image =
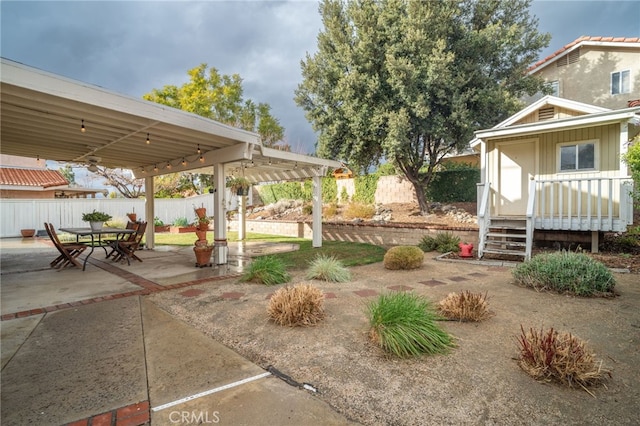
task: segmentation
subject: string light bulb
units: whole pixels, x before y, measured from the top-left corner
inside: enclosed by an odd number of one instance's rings
[[[204,157],[201,155],[200,155],[198,160],[202,163],[204,162]]]
[[[38,165],[40,165],[40,159],[38,154],[36,160]]]
[[[150,144],[150,135],[151,134],[147,133],[146,144]]]
[[[200,154],[202,153],[201,149],[198,143],[197,146],[197,153]]]
[[[143,167],[141,167],[141,172],[144,174],[146,174],[146,169]]]
[[[173,168],[172,167],[171,163],[169,162],[167,162],[166,168],[169,169]]]
[[[187,164],[186,160],[183,156],[183,158],[181,162],[182,166],[186,166]]]
[[[157,164],[156,166],[155,164],[153,169],[155,173],[156,171],[157,173],[158,169]]]
[[[82,133],[85,133],[86,130],[83,118],[81,121],[81,129],[80,129]]]

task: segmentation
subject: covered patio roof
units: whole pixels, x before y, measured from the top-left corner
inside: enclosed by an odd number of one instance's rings
[[[245,176],[252,183],[313,178],[313,247],[321,247],[321,224],[322,200],[320,179],[331,168],[341,167],[341,162],[277,150],[264,147],[258,134],[239,129],[193,114],[155,103],[115,93],[100,87],[72,80],[6,59],[1,57],[0,82],[0,153],[20,156],[117,168],[131,169],[136,177],[145,179],[145,193],[154,193],[152,176],[182,171],[196,171],[215,175],[215,188],[224,188],[227,175]],[[226,247],[225,191],[214,191],[214,241],[220,247]],[[154,218],[154,203],[146,202],[146,218]],[[154,232],[147,232],[146,247],[154,247]],[[216,264],[227,263],[223,250],[218,250]]]
[[[107,167],[131,169],[137,177],[146,177],[180,171],[192,170],[223,163],[226,173],[243,170],[246,177],[253,182],[298,179],[316,176],[327,168],[341,167],[339,162],[263,147],[258,134],[239,129],[193,114],[155,103],[115,93],[100,87],[76,81],[2,58],[0,75],[1,121],[1,152],[7,154],[77,163],[95,164]]]

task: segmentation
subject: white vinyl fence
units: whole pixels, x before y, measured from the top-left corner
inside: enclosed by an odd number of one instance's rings
[[[0,204],[0,238],[13,237],[20,237],[20,229],[29,229],[44,230],[44,222],[51,222],[56,228],[63,227],[85,227],[89,225],[81,219],[83,213],[95,210],[105,212],[113,216],[113,221],[118,221],[124,224],[127,220],[126,214],[135,211],[138,218],[153,223],[153,218],[145,218],[145,199],[1,199]],[[192,223],[195,219],[194,207],[205,207],[209,216],[213,216],[213,194],[208,194],[182,199],[155,199],[155,215],[166,224],[171,224],[177,219],[183,217]]]

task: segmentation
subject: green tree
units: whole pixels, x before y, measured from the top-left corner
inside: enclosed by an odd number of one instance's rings
[[[623,160],[627,164],[629,169],[629,173],[633,179],[635,188],[634,187],[633,197],[637,203],[640,203],[640,134],[638,134],[630,143],[627,153],[623,155]]]
[[[312,56],[308,54],[301,64],[303,81],[297,88],[295,99],[319,135],[318,156],[346,160],[352,168],[363,171],[385,159],[393,163],[414,186],[421,211],[429,210],[424,190],[432,180],[436,167],[447,153],[465,147],[476,129],[490,127],[517,111],[521,106],[519,99],[524,93],[532,94],[544,88],[542,80],[525,74],[526,69],[537,57],[540,50],[548,45],[549,35],[536,32],[537,20],[528,14],[529,0],[495,0],[481,1],[362,0],[358,1],[322,0],[320,6],[324,27],[318,37],[318,51]]]
[[[67,163],[64,167],[59,168],[59,171],[67,181],[68,181],[69,185],[73,185],[76,183],[75,178],[75,173],[71,165]]]
[[[190,112],[230,125],[260,134],[264,145],[270,147],[274,146],[283,139],[284,129],[276,118],[271,115],[271,107],[265,103],[255,103],[251,100],[243,100],[242,78],[237,74],[230,75],[221,75],[217,69],[212,67],[207,71],[207,64],[202,64],[188,71],[190,80],[179,87],[172,85],[165,86],[161,89],[154,89],[149,93],[142,95],[144,99]]]

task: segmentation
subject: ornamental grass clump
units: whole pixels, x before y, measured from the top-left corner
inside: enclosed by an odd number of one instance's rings
[[[460,251],[459,245],[460,241],[459,237],[451,233],[446,232],[444,233],[438,233],[433,237],[428,235],[423,237],[418,246],[422,251],[427,252],[436,251],[440,253],[456,252]]]
[[[438,318],[428,300],[415,294],[402,292],[383,294],[367,306],[367,313],[370,324],[369,338],[377,345],[390,354],[400,357],[419,356],[417,355],[444,353],[453,345],[453,339],[437,325],[436,320]]]
[[[555,381],[573,388],[579,386],[590,393],[585,387],[601,384],[607,376],[611,377],[610,371],[602,367],[602,361],[596,361],[593,353],[588,350],[584,341],[568,333],[560,333],[552,328],[546,331],[542,329],[538,331],[532,328],[526,332],[521,324],[521,334],[518,338],[519,355],[518,364],[525,372],[537,380],[544,381]]]
[[[324,318],[324,295],[321,290],[309,284],[299,284],[292,287],[287,286],[279,289],[271,296],[267,310],[269,318],[279,325],[286,326],[310,326],[315,325]]]
[[[488,309],[487,294],[477,293],[473,293],[469,291],[462,291],[464,292],[451,293],[444,299],[440,301],[437,307],[439,313],[444,317],[451,320],[468,321],[473,321],[477,322],[488,318],[493,315]]]
[[[549,290],[561,293],[574,294],[580,296],[609,296],[614,294],[615,278],[609,269],[603,264],[582,253],[577,253],[564,251],[555,253],[540,254],[514,268],[512,274],[517,283],[539,290]]]
[[[278,258],[271,256],[263,256],[255,259],[250,263],[247,270],[241,278],[241,281],[262,283],[268,286],[280,284],[288,282],[290,280],[290,276],[287,272],[284,263]]]
[[[391,270],[410,269],[416,269],[422,266],[424,259],[424,253],[417,246],[397,246],[389,249],[386,253],[383,260],[384,267]]]
[[[318,255],[310,264],[306,275],[307,279],[315,279],[333,282],[348,282],[351,278],[350,271],[343,265],[341,261],[332,256],[324,255]]]

